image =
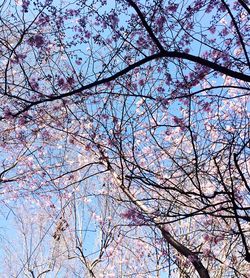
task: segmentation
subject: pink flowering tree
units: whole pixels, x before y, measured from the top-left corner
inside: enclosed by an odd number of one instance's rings
[[[250,187],[249,70],[249,26],[250,10],[247,1],[202,0],[188,1],[97,0],[58,1],[46,0],[40,1],[12,0],[1,3],[0,76],[0,166],[1,204],[3,213],[12,225],[13,236],[9,237],[3,231],[3,248],[6,252],[3,274],[10,273],[14,276],[42,277],[46,274],[94,277],[166,277],[248,277],[250,258]],[[15,267],[5,262],[15,260]]]

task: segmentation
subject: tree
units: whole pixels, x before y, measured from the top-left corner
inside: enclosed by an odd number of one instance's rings
[[[25,273],[31,277],[70,273],[76,277],[84,275],[91,277],[161,277],[165,271],[169,277],[248,277],[250,257],[249,228],[250,215],[249,154],[250,149],[249,110],[249,22],[250,10],[247,1],[202,0],[188,1],[79,0],[75,1],[23,1],[4,1],[1,7],[1,107],[1,189],[3,206],[8,207],[14,220],[18,223],[26,243],[31,236],[38,243],[30,245],[12,270],[15,277]],[[34,213],[39,219],[32,222],[28,216]]]

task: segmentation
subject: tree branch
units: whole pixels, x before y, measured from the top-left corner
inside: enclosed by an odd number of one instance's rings
[[[230,16],[234,26],[236,30],[236,32],[238,36],[242,47],[247,61],[249,68],[250,66],[250,62],[246,48],[242,36],[235,20],[231,11],[229,7],[224,0],[221,0],[228,12]]]
[[[131,0],[127,0],[128,2],[134,9],[138,15],[140,19],[141,20],[143,25],[152,39],[159,49],[160,51],[164,51],[164,49],[162,45],[158,39],[155,35],[151,28],[148,24],[146,20],[145,21],[145,17],[142,13],[137,5]]]
[[[112,75],[109,77],[101,79],[97,79],[97,80],[91,83],[69,92],[62,94],[54,96],[49,97],[49,98],[36,101],[28,105],[20,111],[11,115],[15,117],[27,111],[31,108],[39,104],[65,98],[82,92],[86,90],[97,86],[103,84],[113,81],[129,72],[135,68],[147,63],[148,62],[162,58],[178,58],[190,61],[204,66],[214,70],[217,72],[224,74],[243,81],[250,82],[250,76],[242,73],[231,70],[214,62],[212,62],[203,58],[186,53],[175,51],[162,51],[144,58],[137,62]],[[0,120],[4,118],[2,117]]]
[[[124,186],[122,178],[119,177],[113,168],[107,157],[105,156],[103,151],[100,146],[98,148],[100,152],[101,158],[104,164],[110,172],[114,179],[116,183],[119,187],[132,203],[150,218],[150,219],[154,224],[161,232],[163,236],[167,243],[168,243],[174,248],[181,254],[186,257],[190,259],[190,257],[195,258],[191,261],[194,267],[199,274],[200,278],[210,278],[208,271],[203,265],[201,261],[195,252],[193,252],[187,248],[187,247],[180,243],[176,240],[174,238],[164,227],[161,223],[162,223],[161,219],[155,217],[148,207],[145,205],[139,200],[137,200],[129,190],[129,189]]]

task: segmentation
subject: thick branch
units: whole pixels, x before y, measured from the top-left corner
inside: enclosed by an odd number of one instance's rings
[[[161,219],[155,218],[153,214],[148,207],[141,202],[142,201],[137,200],[129,190],[129,189],[124,186],[122,178],[120,178],[112,167],[108,159],[105,155],[103,151],[99,145],[98,148],[101,155],[101,159],[105,165],[112,175],[116,183],[123,192],[129,199],[132,203],[138,207],[142,212],[148,216],[157,228],[161,230],[163,236],[166,241],[181,254],[187,258],[191,259],[192,257],[192,263],[194,267],[199,274],[200,278],[210,278],[209,274],[207,270],[203,265],[201,261],[195,252],[193,252],[183,245],[176,240],[174,238],[164,227],[161,223],[162,223]]]
[[[248,1],[244,0],[238,0],[239,3],[244,7],[246,11],[250,14],[250,10],[247,4],[248,4]]]
[[[238,36],[242,47],[247,61],[249,68],[250,66],[250,62],[246,48],[241,34],[235,19],[234,18],[234,17],[229,7],[224,0],[221,0],[224,5],[226,8],[230,16],[237,33]]]
[[[27,111],[31,108],[39,104],[65,98],[82,92],[89,89],[99,85],[107,83],[113,81],[129,72],[135,68],[147,63],[148,62],[162,58],[178,58],[194,62],[195,63],[200,64],[211,69],[215,70],[215,71],[232,77],[243,81],[250,82],[250,76],[242,73],[231,70],[214,62],[212,62],[203,58],[186,53],[175,51],[163,51],[158,53],[148,56],[116,73],[107,78],[99,79],[91,83],[81,87],[75,90],[62,94],[50,97],[46,99],[41,100],[34,102],[27,106],[22,110],[16,113],[13,113],[12,116],[15,117]]]
[[[159,49],[160,51],[164,51],[164,49],[162,45],[155,35],[151,28],[148,24],[146,20],[145,21],[145,17],[142,13],[137,5],[131,0],[127,0],[128,2],[134,9],[137,13],[143,25],[152,39]]]
[[[179,252],[187,258],[192,258],[192,263],[195,268],[199,274],[200,277],[203,278],[208,278],[210,277],[207,269],[205,268],[196,254],[174,239],[169,232],[165,230],[162,226],[157,225],[160,229],[165,240]]]

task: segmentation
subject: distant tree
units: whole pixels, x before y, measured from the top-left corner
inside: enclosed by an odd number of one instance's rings
[[[0,99],[1,203],[4,210],[8,210],[22,235],[17,240],[28,246],[25,252],[10,251],[9,245],[4,243],[9,258],[18,257],[16,264],[5,271],[16,277],[24,274],[28,277],[48,277],[45,275],[68,275],[92,277],[175,277],[248,277],[250,258],[250,176],[249,43],[249,24],[250,10],[248,1],[200,0],[191,1],[97,0],[56,1],[48,0],[41,1],[12,0],[1,3],[0,22]]]

